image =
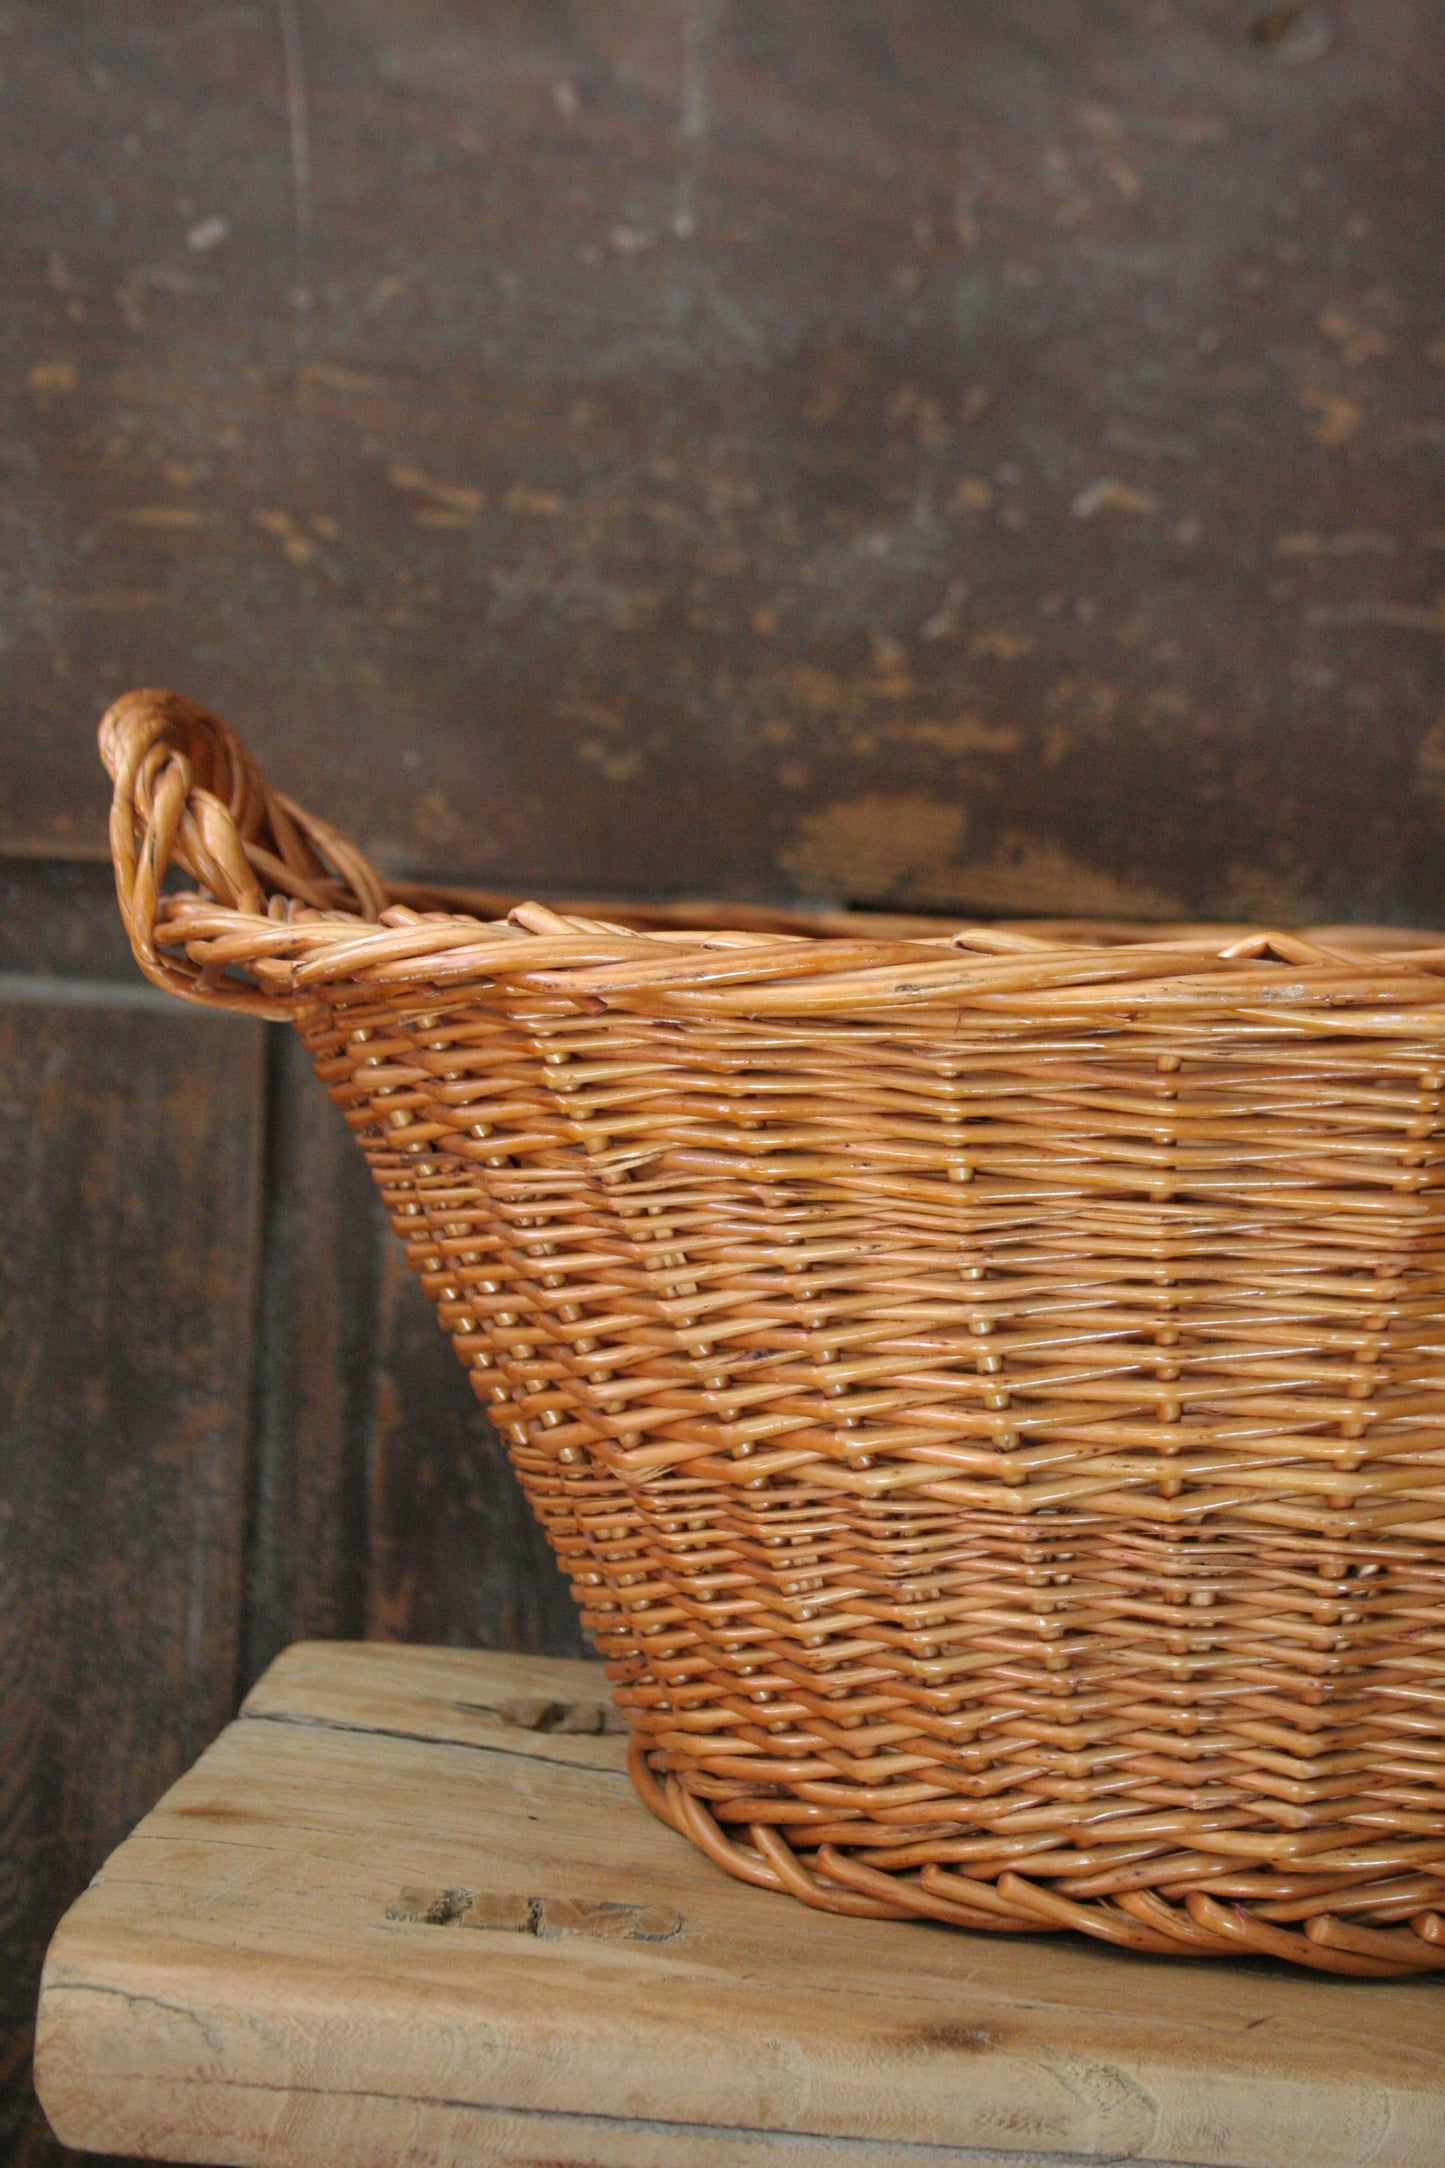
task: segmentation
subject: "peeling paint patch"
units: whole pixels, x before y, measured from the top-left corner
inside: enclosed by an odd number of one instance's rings
[[[1364,421],[1364,411],[1357,401],[1341,394],[1330,392],[1318,387],[1306,387],[1300,396],[1303,408],[1314,417],[1312,432],[1317,442],[1327,448],[1338,448],[1352,441],[1359,433]]]
[[[395,463],[387,468],[387,479],[395,489],[422,499],[413,516],[422,524],[466,525],[486,506],[486,494],[482,489],[435,477],[411,463]]]
[[[1101,477],[1088,485],[1076,495],[1071,504],[1073,517],[1085,519],[1104,514],[1147,516],[1156,513],[1159,508],[1157,497],[1153,493],[1108,477]]]
[[[1394,539],[1386,533],[1364,530],[1351,530],[1332,533],[1295,532],[1279,535],[1274,546],[1274,555],[1283,558],[1347,557],[1365,555],[1393,555],[1397,549]]]
[[[1031,635],[1006,628],[997,628],[980,632],[971,638],[969,652],[976,657],[1010,662],[1022,659],[1035,651],[1037,643]]]
[[[387,387],[383,379],[367,373],[329,363],[313,362],[303,367],[299,374],[305,383],[346,396],[372,396],[384,393]]]
[[[27,383],[33,392],[44,395],[69,393],[74,390],[77,382],[77,371],[74,363],[67,359],[53,359],[35,364],[28,372]]]
[[[1445,800],[1445,713],[1441,713],[1419,743],[1414,766],[1413,787],[1418,794],[1438,800]]]
[[[875,793],[806,814],[792,843],[780,854],[781,862],[807,895],[842,896],[863,900],[913,896],[953,860],[967,830],[967,812],[964,806],[921,796],[891,796]]]
[[[1147,882],[1117,876],[1078,859],[1053,840],[1017,830],[1006,832],[989,858],[956,869],[953,886],[965,907],[1010,913],[1092,917],[1184,918],[1190,915],[1177,897]]]
[[[1285,926],[1317,922],[1323,914],[1321,906],[1310,898],[1297,879],[1286,873],[1241,863],[1224,869],[1220,909],[1224,916],[1261,925]]]
[[[1011,726],[990,724],[981,716],[966,713],[956,717],[936,720],[925,719],[892,728],[885,733],[889,741],[935,749],[943,754],[959,756],[974,754],[1007,755],[1019,751],[1020,733]]]

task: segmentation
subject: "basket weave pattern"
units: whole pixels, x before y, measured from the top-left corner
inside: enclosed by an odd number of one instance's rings
[[[631,930],[526,905],[503,924],[397,905],[354,848],[266,786],[236,738],[189,702],[146,692],[121,701],[102,724],[120,901],[143,969],[185,997],[291,1019],[368,1156],[391,1218],[567,1572],[631,1725],[633,1776],[647,1804],[734,1874],[824,1909],[1028,1933],[1068,1927],[1153,1953],[1282,1955],[1324,1970],[1386,1977],[1445,1963],[1445,949],[1343,950],[1292,934],[1195,932],[1112,945],[979,927],[925,941]],[[203,891],[161,892],[172,859]]]

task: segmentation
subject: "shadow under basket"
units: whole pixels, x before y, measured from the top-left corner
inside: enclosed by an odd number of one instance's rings
[[[700,914],[701,926],[640,912],[625,925],[526,904],[491,922],[480,902],[386,887],[356,848],[267,784],[227,726],[178,696],[133,692],[102,723],[120,904],[141,968],[184,999],[291,1021],[368,1157],[390,1217],[566,1571],[630,1729],[634,1782],[649,1807],[732,1874],[833,1913],[926,1918],[999,1933],[1076,1929],[1138,1952],[1265,1956],[1382,1979],[1445,1964],[1445,952],[1425,937],[1190,928],[949,927]]]

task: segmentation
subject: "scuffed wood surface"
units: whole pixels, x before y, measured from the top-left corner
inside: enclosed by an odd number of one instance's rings
[[[6,730],[0,773],[7,848],[99,853],[104,835],[90,720],[128,682],[174,682],[246,728],[274,777],[388,864],[549,891],[844,896],[1007,911],[1434,920],[1445,757],[1440,670],[1445,321],[1439,286],[1445,45],[1437,0],[1158,0],[1144,4],[638,0],[628,7],[324,0],[270,7],[13,0],[0,25],[0,241]]]
[[[603,1668],[597,1662],[527,1656],[439,1647],[371,1643],[298,1643],[286,1651],[252,1689],[243,1706],[243,1717],[393,1734],[426,1743],[486,1748],[620,1775],[626,1773],[626,1725],[612,1705]]]
[[[638,1805],[606,1735],[566,1733],[556,1712],[596,1699],[597,1668],[442,1652],[307,1648],[284,1656],[235,1723],[141,1826],[63,1923],[48,1958],[37,2054],[42,2099],[68,2142],[160,2158],[243,2163],[590,2162],[637,2168],[778,2161],[902,2168],[905,2161],[1229,2163],[1231,2168],[1434,2168],[1445,2099],[1438,1982],[1353,1983],[1285,1977],[1267,1966],[1156,1964],[1103,1949],[813,1915],[727,1880]]]

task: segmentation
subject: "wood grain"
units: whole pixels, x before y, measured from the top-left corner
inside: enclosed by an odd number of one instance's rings
[[[1101,11],[1091,0],[1015,0],[1008,7],[643,0],[626,8],[321,0],[285,10],[23,0],[7,9],[0,137],[6,464],[4,839],[13,849],[100,852],[88,719],[128,682],[176,683],[250,729],[278,782],[334,815],[391,870],[451,871],[544,891],[834,895],[1056,914],[1434,919],[1444,752],[1440,737],[1441,165],[1434,148],[1445,58],[1434,0],[1282,9],[1213,0]]]
[[[116,902],[115,878],[110,865],[73,860],[0,857],[0,999],[15,999],[15,980],[30,982],[43,977],[63,984],[49,990],[52,1001],[79,986],[104,987],[110,1003],[125,999],[119,988],[140,997],[153,993],[135,963]]]
[[[625,1776],[627,1767],[626,1731],[612,1704],[604,1669],[596,1662],[488,1652],[480,1670],[475,1650],[368,1642],[294,1644],[253,1687],[242,1708],[245,1717],[302,1723],[329,1724],[434,1743],[493,1749]]]
[[[28,2146],[24,2056],[41,1953],[55,1918],[114,1844],[232,1713],[236,1686],[258,1164],[260,1029],[104,1004],[0,1007],[0,1374],[5,1380],[5,1419],[0,1432],[0,1943],[4,1948],[0,2053],[10,2078],[0,2145]]]
[[[573,1740],[573,1766],[520,1726],[482,1736],[475,1712],[511,1701],[529,1668],[480,1655],[384,1650],[373,1678],[365,1652],[308,1649],[286,1655],[239,1719],[141,1827],[65,1921],[49,1957],[40,2023],[39,2078],[47,2109],[65,2139],[173,2159],[290,2164],[472,2162],[740,2163],[1069,2162],[1115,2159],[1257,2168],[1425,2168],[1437,2160],[1444,2077],[1437,1984],[1286,1978],[1269,1965],[1159,1965],[1104,1950],[941,1934],[926,1926],[803,1915],[765,1893],[731,1884],[635,1803],[603,1737]],[[600,1690],[589,1667],[549,1665],[534,1672],[541,1704]],[[417,1719],[398,1723],[414,1661]]]
[[[382,1224],[371,1183],[346,1129],[326,1099],[292,1033],[272,1029],[267,1045],[265,1209],[259,1249],[260,1296],[255,1377],[244,1671],[251,1680],[296,1636],[351,1636],[364,1630],[367,1567],[367,1458],[374,1392],[375,1331]]]
[[[372,1564],[407,1554],[430,1593],[401,1597],[389,1582],[393,1624],[453,1641],[501,1629],[522,1645],[580,1647],[574,1611],[420,1298],[378,1336],[382,1231],[364,1166],[288,1032],[188,1017],[139,977],[123,935],[109,868],[86,862],[0,859],[0,1049],[7,1190],[1,1207],[7,1432],[0,1456],[0,1935],[9,1959],[0,1988],[0,2161],[45,2168],[69,2156],[43,2131],[27,2071],[39,1954],[61,1911],[111,1845],[231,1713],[235,1694],[294,1635],[362,1631]],[[224,1525],[210,1530],[223,1577],[199,1595],[200,1677],[187,1667],[180,1614],[197,1570],[195,1516],[213,1452],[224,1489]],[[178,1443],[173,1426],[198,1391],[216,1386],[225,1404],[209,1442]],[[94,1410],[123,1385],[128,1407],[123,1443],[96,1472],[107,1429]],[[375,1423],[378,1361],[387,1405],[401,1420]],[[176,1488],[177,1453],[194,1466]]]

